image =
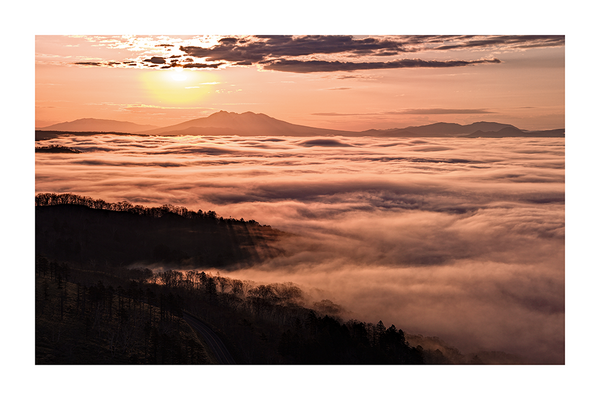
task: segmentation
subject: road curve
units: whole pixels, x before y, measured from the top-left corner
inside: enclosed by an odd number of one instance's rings
[[[200,320],[192,315],[184,311],[183,314],[183,319],[194,329],[201,335],[220,364],[230,365],[237,364],[233,358],[222,341],[210,327]]]

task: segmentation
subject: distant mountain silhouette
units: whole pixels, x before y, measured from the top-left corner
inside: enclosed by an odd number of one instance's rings
[[[209,116],[166,127],[145,131],[140,133],[151,135],[228,135],[251,136],[307,136],[341,135],[346,136],[351,135],[356,136],[357,132],[338,130],[317,128],[293,124],[270,117],[264,114],[258,114],[251,112],[247,112],[240,114],[232,112],[220,111]]]
[[[413,126],[399,129],[377,130],[366,131],[369,135],[389,137],[456,137],[465,136],[478,131],[487,131],[496,132],[505,129],[519,129],[511,125],[492,122],[478,122],[467,125],[462,125],[455,123],[437,123],[421,126]]]
[[[547,136],[556,137],[564,136],[564,129],[560,130],[527,132],[509,124],[482,121],[466,125],[462,125],[455,123],[437,123],[421,126],[413,126],[406,128],[381,130],[373,129],[359,132],[342,130],[326,129],[293,124],[270,117],[266,115],[247,112],[240,114],[232,112],[220,111],[209,116],[166,127],[140,132],[149,135],[203,135],[216,136],[227,135],[250,136],[299,136],[303,137],[316,136],[354,136],[401,137],[539,137]]]
[[[223,136],[235,135],[240,136],[293,136],[302,137],[325,136],[338,136],[357,137],[364,136],[387,137],[564,137],[564,129],[560,129],[541,131],[524,131],[512,125],[493,122],[482,121],[466,125],[440,122],[427,125],[385,130],[372,129],[358,132],[353,131],[318,128],[289,123],[260,113],[246,112],[240,114],[232,112],[220,111],[209,116],[195,119],[174,125],[160,128],[128,122],[96,119],[89,118],[53,125],[36,131],[36,140],[54,137],[60,133],[83,134],[91,132],[99,132],[132,133],[146,135],[178,136],[182,135]]]
[[[79,132],[112,132],[135,133],[155,128],[157,127],[153,125],[142,125],[130,122],[104,119],[85,118],[67,122],[60,123],[45,127],[39,130],[52,131]]]
[[[44,153],[82,153],[79,150],[64,146],[56,145],[52,145],[48,146],[43,146],[37,147],[35,148],[35,152]]]
[[[515,127],[509,128],[508,127],[495,132],[493,131],[483,131],[479,130],[466,136],[474,139],[475,138],[482,138],[486,137],[490,138],[511,137],[564,137],[565,133],[565,129],[560,129],[537,131],[523,131]]]

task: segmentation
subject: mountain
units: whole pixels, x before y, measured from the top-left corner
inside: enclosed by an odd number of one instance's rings
[[[505,128],[495,132],[493,131],[483,131],[479,130],[473,133],[467,135],[467,137],[474,138],[490,138],[513,137],[565,137],[565,129],[560,129],[537,131],[524,131],[514,127],[512,128]]]
[[[245,112],[240,114],[232,112],[220,111],[208,116],[161,128],[149,125],[141,125],[129,122],[88,118],[53,125],[36,131],[36,140],[54,137],[58,134],[53,132],[69,132],[73,134],[85,134],[85,132],[102,132],[131,133],[147,135],[177,136],[184,135],[211,136],[296,136],[301,137],[324,136],[347,136],[351,137],[364,136],[389,137],[564,137],[564,129],[560,129],[541,131],[524,131],[512,125],[493,122],[481,121],[466,125],[462,125],[455,123],[435,123],[427,125],[385,130],[373,129],[358,132],[352,131],[318,128],[294,124],[273,118],[261,113]]]
[[[357,132],[338,130],[317,128],[293,124],[270,117],[264,114],[258,114],[251,112],[247,112],[240,114],[232,112],[220,111],[207,117],[195,119],[178,124],[166,127],[144,131],[140,133],[151,135],[212,135],[265,136],[312,136],[335,135],[356,136]]]
[[[52,131],[77,132],[112,132],[135,133],[155,128],[157,127],[153,125],[142,125],[130,122],[102,119],[88,118],[84,118],[68,122],[59,123],[42,128],[39,130]]]
[[[511,125],[492,122],[477,122],[467,125],[462,125],[455,123],[437,123],[421,126],[413,126],[399,129],[375,130],[364,131],[363,133],[373,136],[396,137],[457,137],[466,136],[478,131],[484,131],[497,132],[503,129],[519,129]]]
[[[487,122],[483,121],[465,125],[454,123],[437,123],[421,126],[413,126],[406,128],[382,130],[373,129],[359,132],[318,128],[288,123],[259,113],[247,112],[240,114],[232,112],[220,111],[207,117],[195,119],[171,126],[139,132],[148,135],[197,135],[216,136],[227,135],[250,136],[298,136],[302,137],[315,136],[330,136],[334,135],[345,136],[409,137],[515,137],[522,136],[526,137],[561,136],[553,131],[525,132],[512,125],[493,122]],[[552,134],[546,134],[542,132],[552,132]]]

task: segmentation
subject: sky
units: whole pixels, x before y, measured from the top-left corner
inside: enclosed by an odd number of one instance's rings
[[[229,374],[203,368],[202,374],[216,384],[202,389],[220,394],[219,388],[226,385],[242,394],[252,389],[275,397],[292,384],[299,397],[311,395],[317,387],[336,395],[357,396],[387,395],[398,392],[397,374],[401,373],[412,384],[401,387],[403,392],[429,396],[461,393],[465,398],[479,398],[483,392],[491,398],[550,396],[566,397],[591,391],[598,351],[588,340],[589,334],[597,329],[597,322],[589,316],[597,303],[595,257],[596,236],[592,234],[597,222],[595,186],[588,183],[597,166],[597,138],[589,129],[595,123],[596,105],[589,97],[599,89],[596,76],[597,55],[589,50],[594,46],[595,13],[575,2],[555,7],[537,2],[505,1],[502,5],[473,1],[412,3],[375,1],[365,5],[337,1],[327,2],[306,0],[302,7],[266,1],[244,2],[232,0],[228,4],[179,2],[163,7],[149,7],[145,3],[107,0],[99,7],[84,8],[74,0],[59,0],[55,2],[35,4],[35,13],[30,3],[9,3],[6,14],[19,23],[5,25],[6,37],[20,39],[5,41],[6,61],[0,66],[6,78],[4,84],[11,96],[1,97],[9,130],[20,134],[6,136],[3,161],[5,186],[18,189],[15,198],[4,197],[5,204],[20,210],[7,218],[17,233],[6,238],[9,251],[7,264],[16,265],[22,262],[24,254],[29,254],[28,264],[33,265],[33,214],[29,205],[34,191],[34,157],[32,143],[34,118],[45,124],[87,117],[125,119],[118,116],[81,113],[56,117],[51,113],[42,114],[37,100],[61,99],[69,92],[64,86],[45,98],[39,93],[36,37],[50,35],[95,34],[127,34],[177,32],[189,34],[206,33],[242,34],[257,33],[298,34],[421,34],[484,33],[567,35],[567,113],[566,124],[572,133],[566,139],[567,170],[566,281],[567,363],[563,368],[470,368],[467,375],[464,369],[411,369],[343,369],[343,381],[355,384],[342,386],[342,378],[336,370],[328,368],[301,368],[267,369],[278,384],[264,385],[263,368],[236,374],[237,387],[231,387]],[[14,366],[12,380],[16,388],[37,393],[39,388],[74,394],[95,382],[95,377],[73,371],[81,385],[66,387],[60,383],[58,371],[40,371],[32,367],[32,336],[16,331],[7,335],[17,344],[6,353]],[[312,119],[317,112],[367,114],[363,109],[342,112],[329,103],[333,111],[309,110],[296,120],[278,113],[254,109],[227,110],[263,112],[290,122],[318,125]],[[115,387],[124,390],[131,387],[131,374],[110,375],[113,385],[97,389],[97,399],[113,392]],[[29,280],[22,280],[22,271],[15,268],[7,272],[13,282],[23,282],[4,292],[9,296],[20,296],[20,290],[30,290]],[[147,386],[152,393],[171,396],[190,394],[188,385]],[[5,310],[12,320],[21,321],[33,332],[33,321],[19,309]],[[197,370],[186,371],[162,369],[161,373],[175,380],[183,377],[196,378]],[[91,74],[77,83],[84,89],[90,88],[99,74]],[[167,123],[184,121],[189,117],[169,108],[173,119]],[[85,104],[85,99],[72,100],[63,111]],[[531,129],[555,128],[556,124],[538,124],[532,121]],[[461,68],[474,68],[503,67],[507,64],[485,64]],[[348,87],[342,80],[332,80],[329,88]],[[393,127],[414,124],[403,120],[379,127]],[[33,373],[40,385],[26,385]],[[408,109],[433,107],[426,105],[401,105]],[[313,384],[297,386],[298,376]],[[461,116],[435,114],[435,120]],[[491,107],[483,101],[467,108]],[[329,119],[331,124],[339,123],[341,116]],[[143,124],[149,119],[126,119]],[[386,104],[387,109],[398,110],[400,106]],[[525,130],[527,126],[494,118],[500,122],[514,123]],[[23,225],[22,215],[30,215]],[[145,104],[138,98],[132,104]],[[219,104],[214,110],[227,109]],[[340,89],[347,95],[352,89]],[[125,92],[118,87],[111,92]],[[301,74],[288,74],[297,79]],[[458,108],[453,103],[446,108]],[[441,384],[431,385],[432,380]]]
[[[35,35],[35,125],[39,127],[84,118],[98,118],[166,126],[209,115],[218,111],[263,113],[286,122],[325,128],[358,131],[370,129],[388,129],[442,122],[466,124],[481,121],[508,123],[526,130],[565,128],[565,36],[559,35],[301,35],[191,35],[187,36],[99,35]]]

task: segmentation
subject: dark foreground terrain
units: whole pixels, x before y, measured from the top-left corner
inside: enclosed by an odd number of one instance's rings
[[[113,204],[74,195],[39,194],[36,200],[36,364],[211,364],[220,360],[208,344],[212,335],[218,337],[237,364],[429,364],[482,363],[482,357],[464,356],[457,350],[435,340],[412,335],[420,343],[413,348],[402,330],[395,327],[352,320],[344,321],[339,317],[340,307],[326,299],[311,304],[299,287],[291,283],[262,285],[201,272],[203,268],[239,268],[278,254],[277,239],[282,233],[252,221],[221,219],[213,212],[195,212],[175,207],[147,208],[126,203]],[[174,267],[154,271],[142,265],[155,263]]]
[[[106,268],[130,267],[136,264],[151,264],[170,265],[179,269],[216,267],[222,269],[235,268],[261,262],[282,252],[275,247],[277,240],[284,233],[251,221],[218,218],[214,211],[196,212],[168,205],[156,208],[149,208],[123,203],[114,204],[79,196],[67,195],[39,194],[36,198],[36,251],[54,259],[81,264],[101,265]]]

